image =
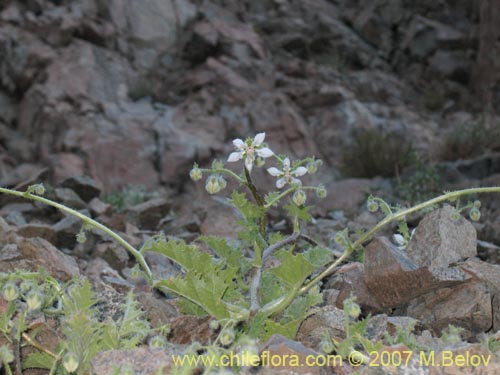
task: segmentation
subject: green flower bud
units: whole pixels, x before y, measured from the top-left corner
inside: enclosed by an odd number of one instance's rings
[[[326,197],[327,196],[327,192],[326,188],[322,185],[319,185],[316,189],[316,195],[317,197],[322,199]]]
[[[213,175],[212,175],[207,178],[207,180],[205,186],[206,191],[210,194],[214,194],[218,193],[221,189],[220,183],[217,176]]]
[[[226,180],[221,176],[219,176],[221,175],[217,176],[217,180],[219,184],[220,188],[220,190],[222,190],[226,188],[227,184]]]
[[[201,170],[196,166],[192,168],[189,174],[191,179],[194,181],[197,181],[201,179],[203,175]]]
[[[358,318],[361,313],[361,310],[359,305],[353,301],[352,301],[348,299],[348,303],[345,303],[344,305],[344,309],[347,314],[352,318],[354,319]]]
[[[19,290],[17,286],[12,282],[8,282],[4,285],[3,290],[3,296],[6,301],[13,301],[17,299],[19,295]]]
[[[340,245],[344,245],[345,244],[345,240],[343,232],[337,232],[334,237],[334,241],[338,244]]]
[[[477,207],[473,207],[469,212],[469,216],[472,221],[479,221],[481,214],[478,208]]]
[[[81,244],[85,243],[87,239],[86,231],[82,230],[76,235],[76,241]]]
[[[69,352],[63,358],[62,363],[65,370],[69,373],[75,373],[79,366],[79,360],[76,354]]]
[[[9,363],[13,361],[14,361],[14,355],[10,348],[8,346],[4,345],[3,344],[0,348],[0,361],[3,363]]]
[[[261,157],[257,157],[255,161],[255,166],[260,167],[264,166],[265,164],[265,159]]]
[[[235,338],[235,334],[234,330],[229,328],[225,328],[220,334],[219,336],[220,340],[220,343],[225,346],[229,345],[233,342]]]
[[[335,349],[335,348],[332,341],[329,339],[324,339],[320,341],[319,345],[319,349],[324,353],[328,354],[332,353]]]
[[[459,212],[456,210],[454,210],[451,215],[451,220],[453,221],[457,221],[459,220],[461,216]]]
[[[26,297],[26,302],[28,310],[29,311],[35,311],[39,310],[42,306],[43,305],[44,297],[42,293],[36,290],[31,290]]]
[[[35,185],[34,193],[37,195],[41,196],[45,194],[46,190],[43,184],[39,184]]]
[[[152,349],[160,349],[165,348],[167,343],[165,338],[162,336],[157,335],[157,336],[152,337],[149,341],[149,347]]]
[[[307,197],[305,192],[302,190],[296,190],[292,197],[292,201],[298,206],[301,206],[305,204],[306,200]]]
[[[209,324],[209,328],[214,331],[218,330],[220,328],[220,324],[218,320],[211,320]]]
[[[367,207],[369,211],[370,212],[374,213],[378,211],[379,207],[378,203],[375,200],[371,199],[371,200],[369,199],[367,203]]]
[[[318,166],[316,162],[309,162],[306,166],[308,174],[313,174],[317,172],[318,168]]]
[[[480,208],[481,206],[481,202],[479,200],[475,200],[473,203],[473,206],[476,208]]]
[[[31,281],[22,281],[20,285],[20,289],[23,294],[25,294],[29,291],[36,287],[36,284]]]

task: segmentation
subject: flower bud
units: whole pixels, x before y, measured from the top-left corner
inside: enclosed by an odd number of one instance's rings
[[[481,214],[478,208],[477,207],[473,207],[469,212],[469,216],[471,220],[475,221],[479,221]]]
[[[322,199],[326,197],[327,196],[327,192],[326,188],[322,185],[319,185],[316,189],[316,195],[317,197]]]
[[[335,348],[331,340],[329,339],[324,339],[320,341],[319,346],[320,350],[324,353],[328,354],[332,353],[335,349]]]
[[[308,174],[313,174],[317,172],[318,168],[317,163],[313,161],[314,162],[309,162],[306,166]]]
[[[337,232],[334,237],[335,244],[336,243],[340,245],[344,245],[345,244],[345,240],[343,232],[341,231],[342,232]]]
[[[197,181],[201,179],[203,175],[201,170],[197,167],[193,167],[190,172],[189,174],[191,179],[194,181]]]
[[[473,203],[473,206],[476,208],[480,208],[481,206],[481,202],[479,200],[475,200]]]
[[[157,336],[152,337],[149,341],[149,347],[152,349],[161,349],[166,347],[166,339],[162,336],[157,335]]]
[[[206,191],[210,194],[214,194],[218,193],[221,189],[220,183],[219,182],[217,176],[213,175],[212,175],[207,178],[207,179],[205,187]]]
[[[298,206],[301,206],[305,204],[306,200],[307,197],[305,192],[302,190],[296,190],[292,197],[293,202]]]
[[[460,214],[457,210],[453,210],[452,214],[451,215],[451,220],[453,221],[457,221],[459,220],[461,215]]]
[[[220,326],[220,324],[218,320],[211,320],[209,324],[209,328],[214,331],[218,330]]]
[[[63,359],[62,363],[65,370],[69,373],[75,373],[79,366],[79,360],[76,354],[69,352],[63,358]]]
[[[265,165],[265,159],[261,157],[257,157],[255,161],[255,165],[258,167],[261,167]]]
[[[234,330],[229,328],[225,328],[220,334],[219,336],[220,340],[220,343],[225,346],[230,345],[234,340],[235,339],[235,335]]]
[[[361,311],[360,306],[356,303],[352,301],[349,301],[349,303],[344,304],[344,309],[347,314],[352,318],[354,319],[358,318],[361,313]]]
[[[378,211],[379,207],[378,203],[374,200],[373,199],[369,199],[367,203],[367,207],[370,212],[374,213]]]
[[[42,293],[36,290],[31,290],[26,297],[26,302],[28,310],[29,311],[34,311],[38,310],[42,307],[43,303],[44,297]]]
[[[85,243],[87,239],[86,231],[82,230],[76,235],[76,241],[81,244]]]
[[[4,285],[3,290],[3,296],[6,301],[13,301],[17,299],[19,295],[19,290],[17,286],[13,283],[12,282],[8,282]]]
[[[226,180],[221,176],[219,176],[221,175],[217,176],[217,180],[219,184],[220,188],[220,190],[222,190],[226,188],[227,184]]]

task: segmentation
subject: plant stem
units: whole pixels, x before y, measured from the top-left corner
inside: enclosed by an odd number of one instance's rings
[[[259,221],[260,232],[261,236],[265,238],[266,227],[265,208],[264,202],[260,194],[254,184],[251,178],[250,173],[247,169],[248,168],[244,167],[245,177],[246,177],[247,185],[253,196],[257,204],[262,210],[261,215]]]
[[[235,179],[240,183],[242,184],[246,184],[246,181],[239,176],[235,174],[235,173],[228,169],[223,168],[221,169],[201,169],[201,168],[199,169],[203,172],[214,173],[221,173],[229,175]]]
[[[299,295],[303,295],[316,284],[331,273],[340,263],[347,259],[353,250],[361,246],[373,236],[377,232],[391,222],[403,219],[405,216],[435,204],[445,201],[454,199],[464,195],[487,193],[500,193],[500,187],[479,187],[455,191],[446,193],[407,209],[401,210],[386,217],[370,230],[363,235],[356,241],[352,245],[351,249],[346,249],[340,258],[339,258],[326,269],[299,290]]]
[[[125,248],[137,261],[140,264],[148,279],[152,279],[152,273],[142,254],[123,238],[107,227],[93,219],[77,211],[66,206],[45,198],[32,194],[4,188],[0,188],[0,193],[8,194],[11,195],[40,202],[58,209],[78,218],[90,226],[98,229],[108,235]]]

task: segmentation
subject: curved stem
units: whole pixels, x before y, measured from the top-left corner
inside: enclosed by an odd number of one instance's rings
[[[223,173],[229,175],[238,181],[239,183],[244,184],[246,185],[246,181],[236,174],[235,173],[228,169],[223,168],[219,169],[203,169],[201,168],[199,169],[203,172],[216,173]]]
[[[263,210],[265,209],[264,201],[263,200],[255,185],[254,185],[249,172],[245,166],[244,169],[246,180],[246,184],[249,189],[251,192],[258,206]],[[264,237],[265,237],[266,227],[266,221],[265,214],[264,210],[261,214],[259,221],[260,230],[260,234]]]
[[[59,210],[67,213],[78,218],[90,226],[98,229],[108,235],[125,248],[137,261],[141,266],[147,277],[150,279],[152,278],[152,273],[142,254],[123,238],[107,227],[93,219],[77,211],[66,206],[45,198],[29,193],[9,189],[0,187],[0,193],[8,194],[11,195],[40,202],[58,209]]]
[[[393,221],[399,220],[410,214],[437,203],[449,200],[453,200],[463,195],[486,193],[496,193],[500,192],[500,187],[480,187],[478,188],[473,188],[449,192],[419,204],[410,208],[399,211],[386,217],[370,230],[364,234],[356,241],[352,245],[351,250],[346,250],[340,258],[339,258],[326,269],[314,278],[307,284],[300,289],[299,296],[305,293],[321,280],[332,273],[334,269],[352,253],[352,250],[359,247],[373,236],[378,231]]]

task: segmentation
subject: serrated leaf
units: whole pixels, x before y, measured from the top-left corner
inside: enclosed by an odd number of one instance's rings
[[[290,305],[283,313],[283,317],[282,322],[286,322],[295,320],[302,321],[307,318],[310,308],[323,302],[323,295],[320,293],[318,288],[314,288],[305,295],[297,297],[294,300]]]
[[[275,202],[273,206],[273,207],[277,205],[276,199],[279,197],[280,193],[278,192],[271,192],[267,194],[264,199],[266,205],[270,204],[271,202]]]
[[[86,279],[82,281],[74,284],[70,286],[66,294],[62,295],[63,308],[66,316],[69,317],[75,314],[93,315],[93,310],[92,308],[96,302],[96,298],[91,286],[90,282]]]
[[[208,245],[220,258],[224,259],[226,263],[230,266],[238,268],[240,267],[240,261],[243,257],[243,254],[240,248],[235,248],[229,245],[226,239],[224,238],[213,236],[199,236],[198,240]]]
[[[47,369],[51,369],[53,367],[55,359],[48,354],[41,352],[35,352],[28,355],[22,362],[22,368],[23,370],[31,368]]]
[[[257,219],[262,215],[262,211],[257,205],[252,203],[246,198],[245,194],[236,191],[232,191],[231,198],[228,202],[236,207],[247,221],[253,221]]]
[[[270,272],[264,272],[262,276],[261,283],[259,290],[260,299],[263,305],[277,299],[286,293],[287,289],[283,283],[279,279],[276,275]]]
[[[294,203],[290,203],[287,205],[283,207],[287,210],[289,216],[294,217],[296,217],[306,222],[308,222],[312,220],[312,216],[308,213],[312,208],[312,206],[308,206],[300,207],[296,206]]]
[[[328,249],[320,246],[316,246],[302,253],[307,261],[312,264],[315,268],[319,268],[328,264],[330,264],[333,259],[333,253]]]
[[[285,324],[282,324],[269,319],[265,321],[265,325],[264,332],[262,336],[262,341],[268,340],[271,336],[275,334],[279,334],[284,336],[290,339],[294,338],[302,321],[298,320],[291,321]]]
[[[315,267],[301,254],[294,255],[286,251],[281,251],[275,255],[282,263],[277,267],[270,269],[271,272],[292,288],[296,288],[301,286],[306,278],[314,271]]]

